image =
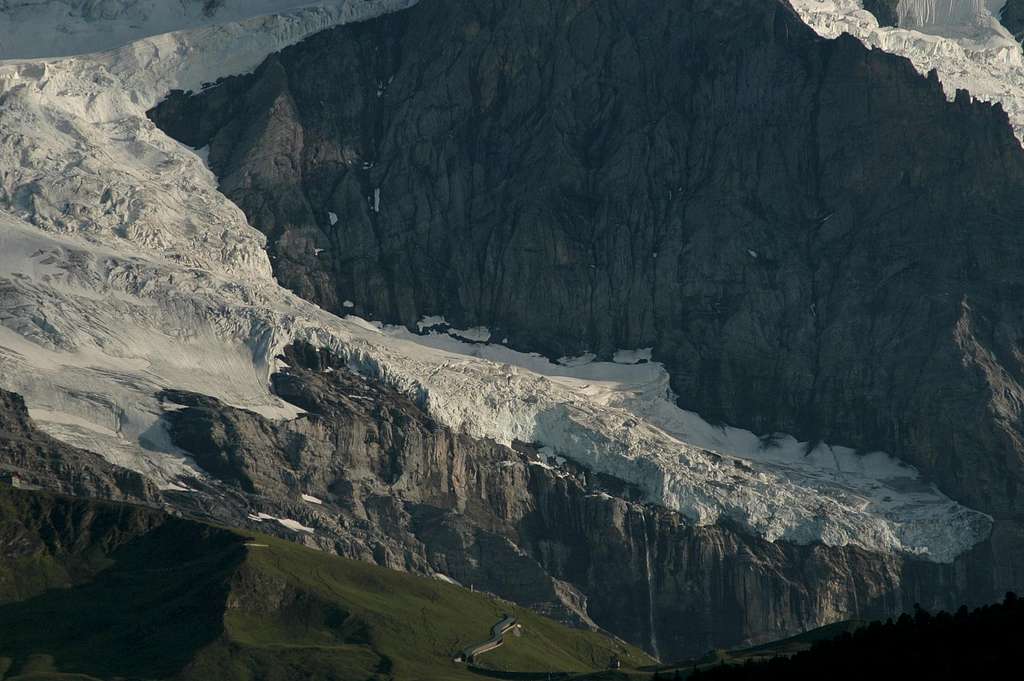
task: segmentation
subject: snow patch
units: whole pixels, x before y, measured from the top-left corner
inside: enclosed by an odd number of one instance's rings
[[[626,364],[631,365],[651,361],[653,348],[645,348],[636,350],[619,350],[614,353],[613,358],[613,362],[620,364]]]
[[[305,501],[317,505],[322,505],[323,501],[317,497],[302,493],[301,498]]]
[[[260,523],[268,521],[274,521],[292,531],[301,532],[312,534],[315,532],[314,528],[308,527],[293,519],[284,518],[280,518],[261,512],[254,514],[248,514],[249,520]]]
[[[293,531],[311,534],[315,533],[314,528],[306,526],[293,519],[281,518],[276,519],[279,524]]]
[[[461,583],[446,575],[441,573],[434,573],[433,577],[438,580],[452,585],[462,587]]]
[[[485,343],[489,341],[491,337],[491,332],[487,327],[480,326],[467,329],[448,329],[448,335],[467,341],[481,343]]]

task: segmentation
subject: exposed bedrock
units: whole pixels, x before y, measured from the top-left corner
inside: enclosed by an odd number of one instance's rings
[[[866,48],[851,36],[821,40],[780,0],[617,0],[586,2],[425,0],[408,11],[326,32],[269,58],[258,71],[190,96],[176,94],[151,113],[161,127],[191,146],[210,146],[210,162],[224,190],[268,236],[275,272],[283,284],[329,309],[360,314],[412,326],[424,314],[442,314],[459,327],[485,325],[514,346],[554,355],[650,346],[669,369],[681,405],[711,418],[760,432],[781,431],[867,449],[885,449],[919,467],[957,500],[996,516],[991,594],[1024,586],[1024,426],[1024,314],[1019,303],[1024,295],[1024,156],[1000,107],[972,101],[965,92],[948,102],[935,75],[921,78],[907,60]]]
[[[436,423],[412,400],[354,373],[328,355],[302,346],[288,350],[288,369],[274,377],[275,392],[308,412],[292,422],[277,422],[188,393],[167,393],[164,397],[186,407],[168,412],[171,436],[213,476],[245,498],[251,509],[283,514],[316,531],[308,540],[325,549],[399,569],[440,573],[467,586],[489,591],[580,626],[596,625],[669,658],[701,653],[710,648],[766,640],[838,619],[889,615],[919,604],[942,608],[985,596],[986,543],[949,566],[846,548],[766,542],[727,526],[697,527],[668,510],[632,501],[629,487],[569,464],[559,467],[541,460],[535,449],[523,442],[512,448],[454,433]]]

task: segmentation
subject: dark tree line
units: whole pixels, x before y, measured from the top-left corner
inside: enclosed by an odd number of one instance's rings
[[[943,612],[934,615],[916,607],[914,615],[904,614],[896,620],[876,621],[851,633],[847,632],[834,639],[814,643],[810,650],[795,655],[739,665],[724,665],[696,671],[688,678],[701,681],[778,680],[795,681],[809,680],[820,681],[882,681],[886,679],[959,680],[1024,679],[1024,601],[1011,592],[1002,603],[978,608],[972,611],[963,606],[954,614]]]

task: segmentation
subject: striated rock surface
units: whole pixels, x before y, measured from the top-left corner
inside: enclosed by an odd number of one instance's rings
[[[1007,0],[999,16],[1000,21],[1006,29],[1010,31],[1019,42],[1024,36],[1024,3],[1020,0]]]
[[[412,325],[424,314],[443,314],[458,327],[488,326],[495,337],[552,355],[650,346],[670,370],[681,405],[730,424],[889,451],[915,464],[958,500],[996,516],[992,576],[998,590],[1024,584],[1024,513],[1018,491],[1024,479],[1024,425],[1021,421],[1024,321],[1016,308],[1022,290],[1024,156],[1000,107],[973,101],[965,92],[948,102],[936,77],[921,78],[908,61],[866,48],[850,36],[821,40],[781,1],[538,3],[430,0],[399,14],[323,33],[272,57],[252,76],[227,80],[195,97],[174,96],[150,114],[164,129],[193,147],[210,146],[210,162],[226,192],[267,235],[277,277],[294,291],[338,312],[351,300],[357,313]]]
[[[856,549],[762,541],[726,525],[698,527],[666,509],[638,503],[627,485],[567,463],[546,462],[527,442],[511,448],[465,436],[441,427],[410,399],[352,372],[328,353],[297,345],[287,351],[288,368],[274,378],[275,392],[308,412],[291,422],[278,422],[189,393],[166,392],[164,398],[185,407],[167,413],[173,439],[231,493],[181,495],[209,499],[208,515],[214,516],[234,498],[248,507],[253,517],[265,516],[259,528],[280,533],[283,516],[312,530],[290,534],[327,550],[394,568],[440,575],[479,590],[486,590],[576,625],[599,626],[668,659],[701,653],[709,648],[762,641],[840,619],[886,615],[908,609],[914,602],[948,608],[966,599],[985,598],[987,543],[948,566]]]

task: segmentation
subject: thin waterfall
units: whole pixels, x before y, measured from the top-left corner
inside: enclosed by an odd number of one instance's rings
[[[647,585],[648,607],[649,643],[651,651],[654,657],[660,659],[661,655],[659,650],[655,622],[654,597],[651,564],[651,552],[645,512],[641,509],[641,516],[643,528],[643,534],[645,565],[645,570]]]

